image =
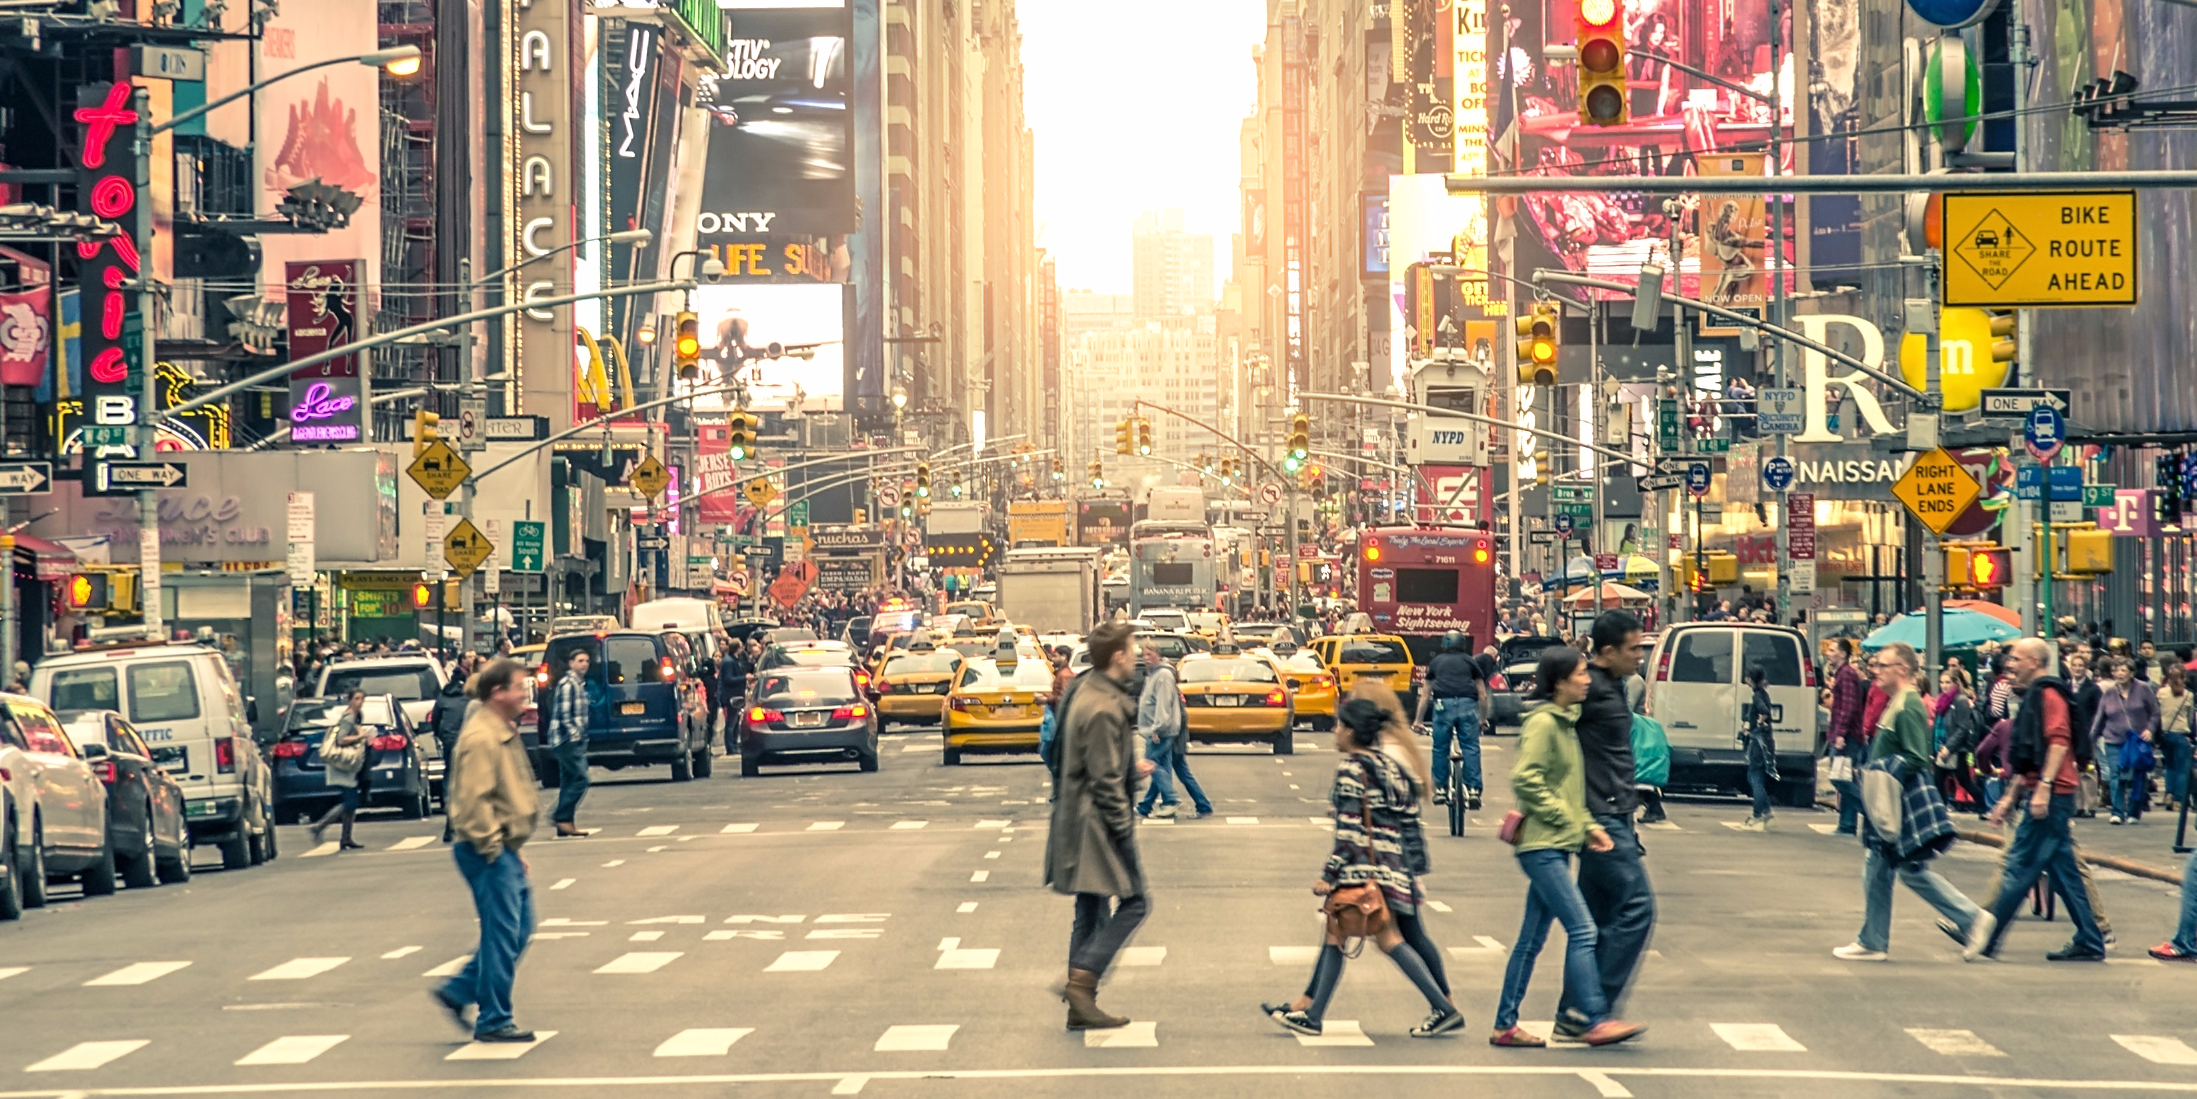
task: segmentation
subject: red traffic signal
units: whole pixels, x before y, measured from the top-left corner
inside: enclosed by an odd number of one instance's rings
[[[1580,0],[1575,21],[1578,71],[1577,87],[1579,116],[1582,123],[1595,126],[1625,125],[1629,120],[1629,111],[1625,56],[1626,46],[1617,0]]]
[[[411,605],[416,610],[427,609],[433,606],[434,598],[433,585],[423,582],[413,584],[411,592]]]
[[[65,595],[69,609],[73,611],[92,611],[105,609],[109,602],[109,578],[99,574],[76,574],[68,578]]]
[[[1979,550],[1970,552],[1965,586],[1982,589],[2003,587],[2012,575],[2010,550],[2004,549]]]

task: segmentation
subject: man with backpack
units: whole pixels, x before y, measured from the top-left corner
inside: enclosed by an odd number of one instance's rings
[[[1493,716],[1487,680],[1480,664],[1470,652],[1470,643],[1461,631],[1451,630],[1444,635],[1440,650],[1429,662],[1414,725],[1425,725],[1431,715],[1433,722],[1433,802],[1447,804],[1451,765],[1449,755],[1452,740],[1458,745],[1461,786],[1469,808],[1479,808],[1482,787],[1481,742],[1483,717]]]
[[[2007,857],[2004,875],[1990,914],[1996,920],[1997,934],[1971,942],[1966,958],[1995,958],[2000,942],[2037,880],[2047,873],[2074,926],[2074,940],[2045,957],[2054,961],[2103,961],[2105,954],[2103,937],[2091,909],[2070,829],[2080,769],[2091,761],[2091,739],[2073,728],[2074,703],[2064,682],[2048,673],[2051,655],[2046,643],[2033,637],[2016,640],[2007,661],[2015,685],[2024,692],[2013,722],[2008,768],[2013,778],[1989,820],[2001,826],[2009,815],[2025,809]]]

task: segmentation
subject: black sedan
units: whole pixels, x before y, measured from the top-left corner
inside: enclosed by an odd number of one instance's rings
[[[107,789],[107,833],[121,879],[132,888],[150,887],[166,882],[182,882],[190,879],[190,846],[184,818],[185,799],[173,776],[154,759],[151,750],[120,713],[106,710],[80,710],[57,713],[68,734]]]
[[[428,817],[433,806],[427,744],[422,739],[433,736],[430,730],[416,730],[393,695],[370,695],[364,700],[360,724],[369,735],[367,763],[369,792],[364,807],[397,808],[404,820]],[[328,785],[318,749],[323,736],[335,726],[346,706],[341,698],[296,699],[288,713],[285,728],[271,750],[275,796],[274,814],[277,824],[293,824],[322,813],[341,798],[339,788]]]
[[[1520,725],[1530,707],[1525,700],[1532,690],[1540,654],[1545,648],[1566,644],[1560,637],[1521,635],[1502,640],[1496,658],[1499,666],[1496,674],[1489,679],[1494,725]]]
[[[855,761],[863,772],[878,770],[880,718],[875,704],[851,667],[788,667],[756,673],[747,709],[739,715],[742,776],[756,777],[762,765]]]

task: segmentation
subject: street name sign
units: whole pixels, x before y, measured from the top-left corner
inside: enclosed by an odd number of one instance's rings
[[[52,480],[52,464],[48,462],[0,462],[0,495],[21,495],[40,494],[49,491]]]
[[[2035,388],[1986,388],[1981,391],[1981,411],[1986,418],[2025,418],[2034,407],[2049,406],[2064,415],[2071,411],[2071,390]]]
[[[1687,478],[1682,470],[1648,474],[1636,478],[1638,490],[1644,493],[1674,489],[1684,486]]]
[[[2013,307],[2092,306],[2135,306],[2139,290],[2136,192],[2128,191],[2007,193],[1945,193],[1941,201],[1945,252],[1943,303],[1948,306]]]
[[[1553,499],[1559,502],[1582,502],[1591,503],[1594,499],[1594,486],[1590,484],[1581,485],[1558,485],[1552,487]]]
[[[1585,519],[1592,519],[1594,512],[1594,504],[1587,502],[1562,502],[1555,504],[1561,516]]]
[[[2116,491],[2118,486],[2111,484],[2084,484],[2082,488],[2081,505],[2086,508],[2111,508],[2116,506]]]
[[[1974,501],[1980,493],[1980,486],[1957,460],[1942,448],[1920,454],[1893,486],[1893,493],[1921,521],[1935,533],[1942,534]]]
[[[443,440],[437,438],[407,467],[407,474],[434,500],[444,500],[459,487],[472,472],[469,464]]]

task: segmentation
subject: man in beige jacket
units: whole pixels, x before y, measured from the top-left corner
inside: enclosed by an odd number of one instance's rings
[[[499,658],[476,674],[472,690],[481,704],[466,721],[446,771],[448,813],[458,841],[453,845],[454,859],[472,891],[480,927],[480,945],[464,969],[433,993],[438,1002],[481,1042],[532,1042],[534,1034],[514,1024],[511,1001],[516,965],[534,926],[534,913],[526,862],[519,850],[534,830],[537,808],[535,776],[514,724],[526,701],[525,670],[515,661]],[[469,1024],[464,1012],[477,1005],[479,1017]]]

